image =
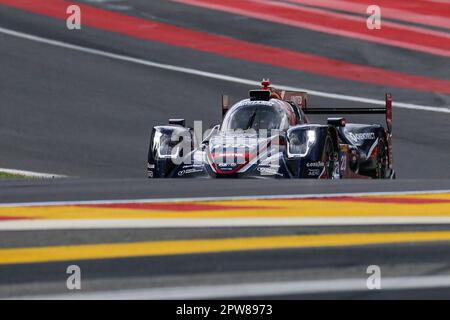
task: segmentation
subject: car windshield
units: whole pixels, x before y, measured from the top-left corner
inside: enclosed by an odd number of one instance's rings
[[[275,105],[261,104],[253,104],[249,105],[243,105],[236,108],[232,108],[228,114],[225,117],[222,128],[223,131],[238,130],[246,130],[251,129],[258,130],[262,129],[271,130],[287,130],[289,126],[289,122],[287,114],[285,110],[279,106]]]

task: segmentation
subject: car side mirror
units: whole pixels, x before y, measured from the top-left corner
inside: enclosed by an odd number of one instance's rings
[[[218,125],[215,125],[211,128],[206,131],[204,135],[204,137],[202,141],[202,144],[208,144],[211,137],[216,134],[220,131],[220,124],[216,124]]]
[[[169,125],[179,125],[183,127],[185,127],[186,121],[185,123],[185,119],[169,119]]]

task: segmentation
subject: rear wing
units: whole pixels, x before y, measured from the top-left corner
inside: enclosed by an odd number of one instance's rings
[[[308,107],[308,96],[307,92],[299,91],[282,90],[276,89],[270,86],[270,81],[267,79],[263,79],[260,90],[252,90],[249,92],[251,100],[269,100],[272,98],[283,100],[295,104],[306,114],[386,114],[386,125],[387,130],[391,135],[392,131],[392,96],[390,93],[386,93],[385,98],[385,107],[341,108],[312,108]],[[230,107],[230,99],[228,95],[222,95],[222,117],[224,117]]]
[[[307,106],[308,99],[308,95],[306,92],[288,91],[284,91],[284,90],[279,92],[282,100],[292,102],[298,105],[301,109],[305,109]]]
[[[361,107],[351,108],[336,108],[332,107],[328,108],[327,107],[323,108],[303,108],[303,112],[306,114],[386,114],[386,123],[388,132],[391,133],[392,131],[392,96],[389,92],[385,96],[385,107],[367,107],[359,108]]]

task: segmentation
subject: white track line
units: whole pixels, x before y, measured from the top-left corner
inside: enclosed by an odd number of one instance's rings
[[[388,192],[371,192],[349,193],[338,193],[306,194],[274,195],[231,196],[201,197],[171,198],[147,199],[134,199],[112,200],[64,201],[33,202],[13,203],[6,203],[0,204],[0,207],[22,207],[45,206],[59,206],[82,205],[110,204],[133,203],[151,203],[172,202],[195,201],[222,201],[245,200],[259,200],[282,199],[293,199],[316,198],[324,198],[333,197],[352,196],[356,197],[365,196],[407,195],[422,195],[427,194],[450,193],[450,189],[445,189],[441,190],[424,190],[410,191]]]
[[[369,292],[374,293],[391,290],[406,290],[429,289],[446,288],[450,287],[450,276],[443,275],[441,276],[395,277],[381,279],[381,289],[377,290],[369,290],[365,278],[336,279],[307,281],[286,281],[254,283],[243,283],[220,285],[188,286],[156,288],[93,292],[75,294],[71,293],[46,295],[41,295],[18,297],[14,299],[47,299],[52,300],[59,299],[118,300],[174,300],[197,299],[215,299],[261,297],[270,297],[292,295],[349,292]]]
[[[172,65],[159,63],[104,51],[76,45],[71,44],[64,42],[36,36],[4,28],[0,28],[0,33],[6,34],[12,36],[37,42],[91,54],[104,57],[136,64],[193,75],[219,80],[251,86],[260,86],[260,82],[216,73],[208,72],[190,68],[186,68]],[[273,84],[277,87],[283,90],[302,91],[306,91],[311,95],[321,97],[347,101],[358,102],[366,104],[381,105],[385,105],[385,101],[381,100],[338,94],[319,91],[302,88]],[[420,105],[408,103],[394,102],[393,106],[399,108],[426,111],[446,113],[450,114],[450,107],[437,107]]]
[[[29,171],[12,169],[0,168],[0,173],[5,173],[9,174],[18,175],[31,178],[43,178],[47,179],[58,178],[64,178],[68,176],[49,173],[44,173]]]
[[[413,217],[395,216],[389,217],[383,216],[375,217],[321,217],[305,218],[301,217],[277,218],[202,218],[180,219],[176,218],[170,219],[161,218],[141,219],[91,219],[47,220],[20,220],[4,221],[0,222],[0,231],[32,231],[55,230],[70,230],[133,229],[203,228],[217,228],[224,227],[228,228],[251,227],[287,227],[310,226],[344,226],[411,225],[450,225],[450,217],[429,216],[425,217]]]

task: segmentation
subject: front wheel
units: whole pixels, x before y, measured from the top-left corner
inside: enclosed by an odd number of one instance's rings
[[[328,135],[326,138],[324,146],[322,158],[322,162],[324,163],[324,171],[320,178],[323,179],[333,179],[334,175],[333,174],[335,169],[336,155],[331,137]]]

